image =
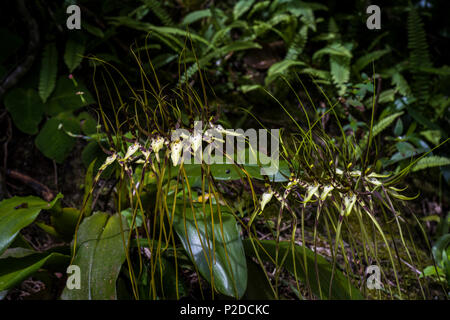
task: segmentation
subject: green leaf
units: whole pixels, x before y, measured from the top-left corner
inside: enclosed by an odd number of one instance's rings
[[[30,277],[40,269],[45,267],[66,266],[70,261],[70,257],[57,252],[47,253],[38,253],[31,250],[20,248],[13,249],[10,249],[5,252],[4,256],[0,257],[0,291],[8,290],[19,284],[24,280]],[[8,256],[9,251],[22,251],[20,252],[14,252],[12,256]]]
[[[426,130],[419,133],[426,138],[429,141],[435,145],[438,145],[442,136],[441,131],[439,130]]]
[[[44,104],[53,91],[55,87],[57,72],[57,63],[58,53],[55,44],[51,43],[45,47],[43,52],[41,66],[39,82],[39,94]]]
[[[240,19],[239,18],[240,16],[250,9],[254,2],[254,0],[241,0],[237,2],[233,9],[233,16],[234,20]]]
[[[323,257],[309,249],[303,246],[295,245],[292,251],[292,244],[288,241],[281,241],[278,245],[278,254],[280,258],[287,254],[283,267],[287,269],[292,275],[296,274],[301,283],[309,286],[314,294],[325,299],[363,299],[361,294],[338,268],[335,269],[331,289],[331,295],[329,295],[330,282],[332,278],[332,270],[333,266]],[[264,240],[255,242],[256,250],[263,261],[275,261],[277,245],[274,240]],[[255,251],[250,240],[244,240],[244,245],[247,255],[255,256]],[[259,247],[258,242],[264,248],[265,252]],[[318,274],[315,273],[317,268]]]
[[[247,290],[243,298],[243,299],[248,300],[271,300],[275,299],[275,297],[269,282],[264,272],[261,267],[250,259],[247,259],[248,275],[248,283]]]
[[[412,169],[413,172],[421,170],[432,167],[437,167],[450,165],[450,158],[438,156],[430,156],[420,159]]]
[[[350,74],[350,61],[347,57],[331,55],[330,58],[330,70],[333,81],[339,88],[339,94],[342,95],[345,93],[345,88],[344,84],[349,80]]]
[[[2,28],[4,27],[0,28],[0,37],[2,40],[2,50],[0,50],[0,63],[2,63],[7,59],[10,57],[22,46],[23,42],[22,38],[15,34],[14,34],[10,28]]]
[[[66,45],[64,57],[64,61],[68,68],[70,72],[73,72],[76,68],[81,63],[85,49],[84,41],[80,39],[69,38],[66,43]]]
[[[36,134],[38,131],[38,126],[42,118],[44,111],[44,106],[38,94],[35,90],[31,89],[15,88],[9,92],[5,98],[4,103],[11,115],[15,125],[22,131],[28,134]]]
[[[384,130],[396,120],[394,119],[396,119],[404,113],[402,112],[397,112],[378,121],[373,127],[372,137],[374,137],[376,136]]]
[[[218,49],[219,52],[224,55],[234,51],[239,51],[253,49],[261,49],[262,47],[257,43],[250,41],[235,41]]]
[[[380,94],[378,102],[381,103],[391,102],[394,101],[396,91],[394,89],[391,89],[383,91],[381,94]]]
[[[313,56],[313,60],[315,60],[325,55],[339,56],[349,58],[353,57],[352,56],[352,52],[343,45],[339,43],[334,43],[330,45],[319,50],[315,52]]]
[[[56,115],[63,112],[72,111],[76,110],[84,106],[94,103],[94,100],[89,92],[85,86],[80,82],[78,82],[78,86],[76,87],[71,80],[66,77],[60,77],[57,82],[55,90],[53,94],[50,98],[45,105],[45,110],[48,115]],[[82,95],[84,99],[84,102],[79,93],[83,93]]]
[[[116,289],[116,281],[122,265],[126,258],[122,232],[127,240],[127,230],[121,230],[121,222],[118,215],[110,216],[106,213],[98,212],[83,220],[78,231],[76,256],[72,264],[80,267],[81,275],[81,288],[69,290],[65,288],[60,299],[67,300],[109,300],[117,298]],[[122,218],[122,226],[126,228],[126,221]]]
[[[205,9],[203,10],[198,10],[190,13],[185,16],[181,24],[183,25],[187,25],[195,22],[199,20],[207,17],[211,17],[211,10],[209,9]]]
[[[394,135],[398,137],[399,136],[402,134],[403,130],[403,123],[401,119],[402,118],[398,118],[396,124],[394,128]]]
[[[0,204],[0,256],[13,241],[21,229],[32,223],[36,218],[42,209],[51,209],[58,199],[62,198],[62,194],[58,194],[53,201],[49,203],[37,197],[32,196],[24,197],[15,197],[1,201]]]
[[[392,84],[395,85],[395,90],[398,91],[401,95],[405,96],[409,96],[411,94],[411,90],[405,78],[398,72],[397,72],[392,75]]]
[[[90,141],[83,150],[81,155],[82,161],[85,167],[86,167],[87,169],[92,161],[96,160],[94,167],[94,172],[96,173],[100,167],[105,161],[107,157],[107,154],[105,154],[99,145],[100,144],[96,141]],[[108,167],[106,170],[110,169]]]
[[[69,208],[60,208],[59,210],[55,210],[55,209],[51,211],[52,216],[51,217],[51,221],[52,225],[60,236],[67,241],[72,241],[80,213],[79,209],[67,207]]]
[[[183,213],[183,205],[177,205],[177,209],[173,222],[173,226],[188,254],[197,267],[199,272],[208,282],[213,283],[215,288],[221,293],[230,296],[241,298],[245,292],[247,287],[247,267],[246,260],[239,229],[236,221],[233,215],[222,206],[220,216],[215,205],[213,214],[212,215],[207,205],[207,212],[202,212],[201,206],[194,206],[194,213],[189,206]]]
[[[104,34],[102,30],[99,28],[87,23],[88,22],[83,21],[82,28],[84,29],[91,34],[100,38],[104,38]]]
[[[84,210],[83,212],[85,216],[89,216],[91,214],[93,198],[94,175],[94,167],[96,162],[95,158],[89,166],[86,172],[85,178],[84,189],[84,193],[83,200]]]
[[[71,137],[67,132],[74,134],[78,134],[80,131],[80,126],[78,122],[71,118],[60,119],[55,117],[47,121],[35,140],[36,147],[47,157],[61,164],[71,151],[75,143],[75,138]]]
[[[253,84],[255,85],[242,85],[238,88],[244,93],[248,93],[248,92],[264,88],[263,86],[258,84]]]

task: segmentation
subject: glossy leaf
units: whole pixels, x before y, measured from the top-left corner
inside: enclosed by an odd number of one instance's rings
[[[279,244],[279,257],[283,257],[287,252],[287,257],[284,263],[283,267],[287,269],[293,276],[296,272],[298,278],[301,283],[309,286],[314,294],[318,297],[322,297],[325,299],[361,299],[363,298],[359,290],[354,287],[340,270],[335,269],[331,290],[331,295],[329,295],[329,290],[333,267],[326,259],[307,248],[297,245],[294,247],[295,256],[292,255],[292,247],[290,242],[282,240]],[[255,241],[255,245],[262,260],[267,261],[274,261],[277,247],[275,240],[263,240],[259,242],[267,253],[265,253]],[[255,256],[255,251],[250,240],[245,240],[244,245],[247,255],[251,256]],[[318,274],[316,274],[316,267],[315,262],[317,258],[317,266]],[[304,254],[306,254],[306,266],[304,263]]]
[[[41,66],[39,82],[39,94],[44,104],[55,88],[56,79],[57,73],[57,63],[58,53],[55,44],[51,43],[45,47],[43,52]]]
[[[189,206],[183,214],[183,205],[177,205],[173,226],[181,241],[185,249],[197,267],[200,273],[208,282],[213,283],[215,288],[222,294],[239,298],[245,293],[247,286],[247,265],[239,228],[233,215],[224,208],[221,208],[221,220],[215,207],[212,216],[207,205],[206,212],[202,212],[202,206],[194,206],[195,215]],[[223,222],[221,227],[220,220]]]
[[[106,213],[98,212],[83,220],[78,230],[76,256],[72,264],[80,267],[81,275],[81,288],[69,290],[65,288],[62,294],[61,298],[65,300],[109,300],[117,298],[116,289],[116,281],[122,265],[126,257],[122,234],[122,232],[127,240],[127,230],[121,231],[121,222],[118,215],[110,216]],[[122,223],[123,228],[126,228],[126,222],[123,218]]]
[[[42,209],[48,209],[52,208],[56,201],[63,196],[59,194],[53,201],[49,203],[35,196],[21,197],[15,197],[1,201],[0,204],[0,255],[4,252],[13,241],[20,231],[23,228],[29,225],[35,220]]]

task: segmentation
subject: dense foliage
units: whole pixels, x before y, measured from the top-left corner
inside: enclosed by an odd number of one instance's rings
[[[382,29],[370,31],[366,26],[366,1],[348,1],[348,8],[342,2],[281,0],[198,1],[194,0],[160,1],[18,1],[2,11],[0,66],[1,179],[0,194],[0,299],[42,298],[49,299],[227,299],[427,299],[448,297],[450,282],[449,190],[450,180],[450,158],[448,145],[450,68],[446,51],[450,46],[450,30],[445,21],[445,1],[400,1],[381,3]],[[181,142],[194,154],[215,139],[203,135],[197,138],[193,123],[199,121],[220,133],[219,141],[233,129],[280,129],[278,173],[263,175],[269,150],[255,152],[256,164],[239,152],[222,156],[234,159],[229,164],[182,163]],[[81,8],[81,30],[68,30],[66,8],[75,3]],[[381,288],[368,287],[371,265],[380,268]],[[79,290],[67,287],[74,264],[79,267],[81,282]],[[174,129],[184,129],[188,136],[171,139]],[[253,149],[249,143],[244,150],[251,156]]]

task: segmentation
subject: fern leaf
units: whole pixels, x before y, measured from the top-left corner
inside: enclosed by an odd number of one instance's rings
[[[388,127],[399,117],[405,112],[401,111],[393,114],[382,119],[377,122],[372,128],[372,138],[373,138],[379,134]],[[369,133],[366,133],[359,144],[360,145],[356,147],[356,156],[360,158],[362,151],[366,146],[368,142],[369,138]]]
[[[267,84],[271,83],[275,78],[281,74],[283,74],[288,71],[288,69],[294,66],[305,66],[305,63],[301,62],[302,61],[283,60],[272,65],[267,72],[266,83]]]
[[[392,75],[392,84],[395,85],[395,90],[399,92],[399,93],[404,96],[408,96],[412,93],[411,92],[410,88],[405,78],[398,72],[397,72]]]
[[[265,9],[270,5],[270,1],[263,1],[255,4],[250,12],[247,17],[248,18],[250,18],[254,13]]]
[[[408,48],[411,50],[410,55],[410,61],[411,71],[413,75],[413,82],[412,87],[414,96],[416,97],[421,105],[425,104],[428,99],[429,91],[429,81],[427,75],[420,71],[420,68],[432,66],[428,50],[428,45],[426,40],[426,36],[422,21],[417,11],[414,7],[410,7],[410,10],[408,18]]]
[[[300,28],[300,30],[295,36],[289,48],[285,57],[285,60],[296,60],[298,57],[302,52],[307,42],[308,36],[308,27],[309,26],[305,25]]]
[[[39,94],[44,104],[53,91],[55,87],[57,74],[57,63],[58,53],[55,44],[51,43],[44,48],[40,72],[39,84],[38,88]]]
[[[73,39],[69,38],[66,44],[65,52],[64,57],[64,61],[68,68],[71,73],[75,69],[81,63],[85,49],[85,47],[84,42],[80,41],[76,41]]]
[[[212,14],[210,9],[207,9],[203,10],[198,10],[190,13],[185,16],[181,24],[183,25],[187,25],[195,22],[204,18],[211,17]]]
[[[353,57],[352,56],[351,52],[343,45],[339,43],[335,42],[330,45],[315,52],[313,56],[313,60],[314,60],[318,59],[324,55],[328,55],[341,56],[349,58]]]
[[[413,172],[428,168],[433,167],[443,166],[450,165],[450,158],[438,156],[430,156],[420,159],[412,169]]]
[[[367,66],[367,65],[380,58],[391,51],[391,49],[390,48],[386,48],[387,49],[373,51],[361,57],[355,62],[354,67],[355,71],[358,73]]]

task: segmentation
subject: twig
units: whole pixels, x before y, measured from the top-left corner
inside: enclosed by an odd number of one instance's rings
[[[7,170],[6,173],[7,176],[14,179],[19,180],[25,184],[30,187],[37,193],[46,201],[51,201],[54,197],[54,195],[48,187],[36,180],[26,175],[14,170]]]

